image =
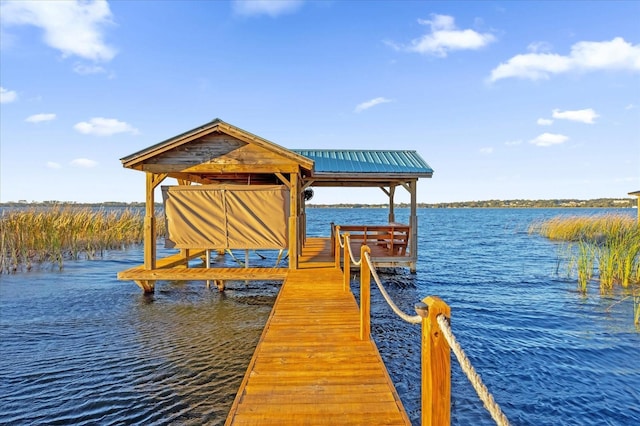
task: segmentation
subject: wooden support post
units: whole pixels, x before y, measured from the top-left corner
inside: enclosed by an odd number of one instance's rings
[[[336,249],[335,240],[335,226],[334,222],[331,222],[330,225],[330,229],[331,229],[330,233],[331,243],[331,255],[335,256],[335,247]]]
[[[436,296],[429,296],[416,306],[416,311],[422,318],[422,359],[421,363],[422,387],[422,426],[438,426],[450,424],[450,400],[451,386],[450,349],[436,320],[438,315],[443,315],[449,320],[451,314],[449,305]]]
[[[179,252],[181,256],[185,259],[185,267],[188,267],[188,262],[190,249],[186,249],[182,248],[184,249],[179,249]]]
[[[298,270],[299,252],[300,248],[299,239],[299,202],[300,194],[299,196],[300,186],[298,176],[298,171],[290,174],[290,209],[288,227],[289,225],[289,269],[294,270]]]
[[[144,231],[144,263],[145,269],[155,269],[156,265],[156,233],[155,216],[154,193],[155,188],[167,177],[167,174],[156,174],[148,172],[146,174],[146,195],[145,208]]]
[[[360,340],[366,340],[370,339],[370,286],[371,272],[368,263],[365,258],[365,252],[370,254],[371,250],[368,246],[364,245],[361,248],[360,282]]]
[[[205,268],[208,269],[210,268],[210,263],[211,259],[210,254],[210,249],[206,249],[205,254]],[[210,287],[210,280],[207,280],[206,283],[206,288],[209,289]]]
[[[350,277],[351,261],[349,249],[347,244],[350,244],[349,233],[344,233],[344,242],[345,246],[344,253],[344,261],[343,272],[344,270],[343,279],[343,289],[346,293],[346,291],[350,291]]]
[[[148,172],[146,174],[146,190],[145,215],[143,228],[144,238],[144,251],[143,256],[145,269],[151,270],[156,268],[156,221],[155,216],[154,193],[155,188],[167,177],[167,174],[155,174]],[[135,283],[143,289],[144,293],[154,293],[155,281],[142,280]]]
[[[395,194],[395,185],[391,184],[390,183],[389,194],[389,218],[388,216],[389,223],[394,223],[395,221],[395,212],[394,210],[395,202],[394,198]]]
[[[146,294],[154,293],[155,281],[153,280],[134,280],[134,281],[143,291]]]
[[[415,260],[410,263],[410,272],[415,274],[417,270],[418,244],[418,228],[417,205],[417,180],[410,182],[410,198],[411,202],[410,211],[410,224],[409,249],[411,257]]]
[[[143,234],[144,232],[144,252],[143,256],[144,260],[144,266],[146,270],[155,269],[156,265],[156,244],[154,199],[155,179],[155,174],[146,172],[146,197],[144,225]],[[144,292],[148,292],[148,287],[143,287]],[[151,291],[153,291],[153,287],[151,287]]]
[[[334,264],[335,268],[339,269],[340,267],[341,252],[340,241],[340,226],[338,225],[334,227],[332,225],[333,233],[333,237],[334,245],[333,243],[334,251]]]
[[[156,269],[156,250],[155,217],[151,216],[145,216],[144,221],[144,230],[143,228],[144,236],[144,263],[145,269]]]

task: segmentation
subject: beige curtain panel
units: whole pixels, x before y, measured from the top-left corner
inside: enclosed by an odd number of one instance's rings
[[[194,186],[162,186],[162,193],[169,237],[165,246],[179,248],[240,249],[288,249],[288,236],[289,190],[285,185],[196,185]]]

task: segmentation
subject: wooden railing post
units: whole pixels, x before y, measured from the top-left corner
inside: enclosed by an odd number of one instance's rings
[[[450,424],[450,402],[451,382],[450,359],[450,349],[436,320],[438,315],[443,315],[450,320],[450,308],[446,303],[436,296],[429,296],[416,306],[416,311],[422,318],[422,400],[421,409],[423,426],[438,426]]]
[[[368,246],[364,245],[361,248],[360,282],[360,340],[366,340],[370,339],[370,288],[371,272],[369,266],[369,264],[365,258],[365,253],[370,254],[371,250]]]
[[[344,246],[345,244],[344,253],[344,261],[343,272],[344,270],[343,279],[343,291],[350,291],[350,278],[351,260],[350,253],[348,245],[350,242],[349,233],[344,233]]]
[[[334,243],[335,265],[336,268],[340,268],[341,251],[340,244],[340,227],[341,226],[337,225],[331,229],[335,230],[334,231],[333,235]]]

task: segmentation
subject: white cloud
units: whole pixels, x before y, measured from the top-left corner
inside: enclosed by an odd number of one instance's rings
[[[633,109],[637,107],[633,104],[628,104],[625,108],[625,110],[631,110]]]
[[[83,1],[74,0],[72,1],[5,1],[0,7],[2,24],[10,25],[31,25],[40,28],[44,31],[44,42],[51,47],[61,51],[65,57],[74,55],[86,59],[97,61],[109,61],[115,56],[116,50],[104,43],[104,27],[112,23],[112,16],[108,3],[104,0]]]
[[[124,133],[139,134],[138,130],[129,124],[116,119],[99,117],[96,117],[91,119],[87,122],[80,122],[74,125],[74,129],[80,133],[101,136],[107,136],[119,133]]]
[[[276,17],[283,14],[295,12],[299,8],[300,8],[303,2],[302,0],[233,0],[233,8],[234,12],[240,15],[248,16],[267,15],[272,17]]]
[[[3,88],[5,87],[0,87],[0,103],[9,103],[15,101],[18,97],[16,92]]]
[[[514,141],[509,141],[505,142],[505,145],[508,146],[516,146],[522,144],[522,140],[512,140]]]
[[[33,123],[37,123],[54,120],[56,118],[56,114],[52,113],[41,113],[39,114],[31,115],[24,120],[27,122]]]
[[[491,71],[489,81],[493,82],[505,78],[521,78],[534,80],[551,78],[550,75],[563,73],[571,71],[622,70],[640,71],[640,45],[634,45],[627,42],[621,37],[617,37],[610,41],[596,42],[581,41],[571,46],[571,52],[566,56],[550,53],[536,53],[520,54],[513,57],[506,62],[499,65]]]
[[[553,109],[553,118],[562,119],[581,122],[589,124],[593,124],[595,119],[600,116],[592,109],[588,108],[589,109],[561,111],[557,109]]]
[[[565,143],[569,139],[567,136],[560,134],[544,133],[528,142],[537,146],[544,147]]]
[[[480,153],[483,154],[488,154],[486,155],[493,153],[494,149],[493,147],[484,147],[480,149]]]
[[[61,167],[62,166],[58,163],[50,161],[49,160],[46,164],[47,167],[51,169],[60,169]]]
[[[100,74],[108,72],[103,67],[96,65],[89,65],[80,63],[76,63],[73,68],[74,72],[81,75]]]
[[[354,111],[358,113],[375,106],[384,103],[392,102],[392,100],[384,98],[385,97],[378,97],[371,100],[361,103],[357,105]]]
[[[549,43],[545,42],[533,42],[528,45],[527,48],[530,52],[538,53],[541,52],[548,52],[552,50],[552,46]]]
[[[98,163],[96,161],[84,158],[78,158],[73,160],[69,163],[73,166],[83,168],[91,168],[96,167]]]
[[[544,118],[540,118],[537,120],[537,124],[543,126],[549,126],[553,124],[553,120]]]
[[[549,74],[554,73],[554,74],[569,71],[571,67],[570,60],[566,57],[555,54],[543,54],[534,53],[530,54],[525,54],[517,55],[512,58],[506,63],[501,64],[496,68],[492,70],[490,80],[492,82],[505,78],[513,77],[526,78],[533,80],[548,78]]]
[[[402,50],[441,57],[446,57],[450,51],[461,50],[477,50],[487,45],[497,39],[490,33],[482,33],[469,29],[461,30],[456,27],[453,16],[432,14],[430,20],[417,20],[422,25],[426,25],[430,27],[430,32],[417,39],[412,40],[408,46],[391,45],[397,49]]]

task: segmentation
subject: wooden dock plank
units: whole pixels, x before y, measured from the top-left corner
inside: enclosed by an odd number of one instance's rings
[[[342,413],[325,414],[319,415],[310,421],[310,415],[306,413],[298,414],[288,414],[285,412],[279,412],[269,416],[242,414],[238,415],[234,422],[234,425],[281,425],[285,424],[304,425],[311,425],[322,424],[347,426],[378,425],[392,425],[397,424],[397,419],[393,416],[389,416],[384,413],[373,412],[360,414]],[[317,421],[320,417],[323,421]]]
[[[119,272],[117,276],[119,280],[284,280],[289,270],[282,268],[204,268],[200,267],[194,268],[187,268],[175,269],[177,268],[147,270],[142,267],[136,267],[123,271]]]
[[[226,425],[273,424],[380,424],[393,425],[410,423],[373,340],[359,340],[359,311],[354,296],[342,290],[342,274],[340,270],[324,268],[290,271],[281,289],[269,319],[227,419]]]

